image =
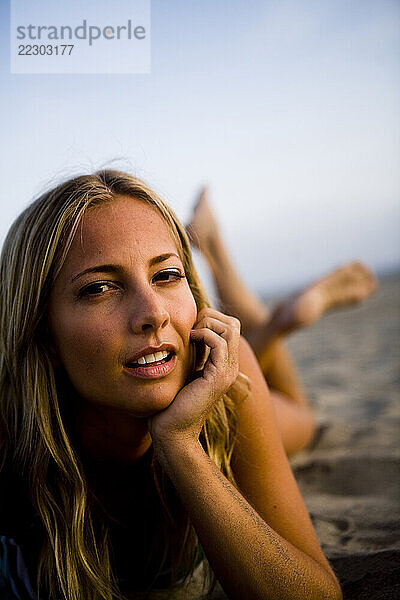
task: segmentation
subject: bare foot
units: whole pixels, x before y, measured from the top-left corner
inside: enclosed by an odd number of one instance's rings
[[[271,320],[275,319],[282,333],[310,325],[316,321],[325,313],[333,309],[359,303],[366,299],[377,287],[377,282],[373,274],[368,267],[358,262],[352,262],[330,273],[326,276],[316,281],[303,291],[291,297],[278,305],[273,314]]]
[[[186,227],[186,231],[192,244],[206,256],[212,254],[215,241],[219,236],[217,223],[208,199],[208,187],[203,187],[200,191],[196,204],[194,208],[192,218],[190,222]]]

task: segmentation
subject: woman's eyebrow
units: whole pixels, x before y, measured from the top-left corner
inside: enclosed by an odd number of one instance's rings
[[[76,275],[70,280],[72,284],[75,280],[88,273],[120,273],[123,267],[113,264],[106,264],[104,265],[98,265],[93,267],[89,267]],[[151,258],[149,262],[149,266],[153,266],[162,262],[168,259],[172,256],[177,258],[181,260],[179,256],[175,253],[165,253]]]
[[[82,276],[88,273],[118,273],[121,271],[121,267],[111,264],[106,264],[104,265],[100,265],[88,268],[84,270],[76,275],[71,279],[71,283],[72,283],[77,279]]]
[[[162,262],[168,259],[172,256],[178,258],[181,262],[181,258],[175,253],[165,253],[160,255],[159,255],[150,259],[149,264],[151,266],[153,266]]]

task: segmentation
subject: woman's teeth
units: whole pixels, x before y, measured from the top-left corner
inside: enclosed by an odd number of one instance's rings
[[[135,364],[141,364],[139,365],[149,364],[160,361],[166,358],[169,354],[169,352],[165,351],[159,351],[161,352],[152,353],[139,358]]]
[[[140,379],[155,380],[161,379],[173,372],[177,364],[177,354],[173,351],[162,350],[158,352],[150,353],[137,359],[135,362],[127,362],[124,366],[127,373]]]

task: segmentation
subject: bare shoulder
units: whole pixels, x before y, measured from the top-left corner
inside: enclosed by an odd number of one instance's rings
[[[248,393],[244,399],[240,399],[236,402],[237,424],[238,433],[235,455],[239,465],[244,454],[246,462],[250,459],[254,464],[258,462],[259,457],[264,464],[270,455],[274,457],[274,462],[279,455],[286,462],[286,458],[276,420],[274,407],[270,395],[267,383],[259,366],[257,359],[248,342],[241,336],[239,351],[239,372],[248,378]],[[272,454],[266,450],[273,450]]]
[[[245,338],[241,335],[239,346],[239,366],[240,372],[245,374],[254,383],[258,386],[262,385],[268,393],[268,388],[256,357],[250,345]]]
[[[248,379],[249,385],[249,393],[245,400],[237,402],[236,406],[238,418],[238,429],[241,436],[248,434],[256,427],[263,430],[265,435],[271,441],[271,434],[275,442],[279,445],[281,440],[275,416],[275,411],[267,383],[262,372],[256,357],[248,342],[241,336],[239,348],[239,371]]]

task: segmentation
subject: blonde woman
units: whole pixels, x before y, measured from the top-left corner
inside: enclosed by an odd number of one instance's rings
[[[4,244],[1,262],[0,440],[1,446],[0,499],[1,568],[4,598],[32,598],[76,600],[159,597],[162,589],[170,599],[186,590],[189,598],[201,598],[205,591],[194,586],[199,573],[213,573],[229,599],[341,599],[340,587],[322,551],[288,464],[265,379],[248,344],[240,336],[239,320],[210,308],[193,267],[187,235],[172,212],[148,186],[133,177],[113,170],[73,178],[42,196],[23,212],[13,225]]]

